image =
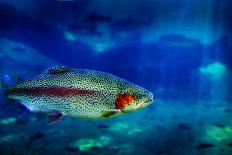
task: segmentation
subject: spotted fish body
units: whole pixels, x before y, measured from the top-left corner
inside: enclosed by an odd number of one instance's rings
[[[9,87],[7,91],[8,98],[18,100],[31,111],[38,112],[48,112],[46,113],[62,112],[62,114],[77,118],[95,119],[100,118],[106,118],[118,114],[133,111],[146,106],[152,101],[152,94],[148,91],[123,79],[107,73],[97,71],[80,69],[72,69],[65,67],[54,67],[49,69],[40,75],[24,81],[22,81],[13,86]]]

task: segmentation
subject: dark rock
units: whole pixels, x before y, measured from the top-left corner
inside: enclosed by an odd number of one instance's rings
[[[41,147],[32,148],[32,150],[38,153],[39,152],[46,150],[45,148],[40,146]]]
[[[184,130],[191,130],[193,128],[189,125],[184,123],[180,123],[179,125],[178,123],[178,128]]]
[[[89,14],[85,17],[84,21],[85,20],[87,22],[95,22],[93,23],[99,22],[97,23],[104,22],[111,22],[111,20],[112,20],[110,16],[105,16],[99,15],[95,12],[93,12]]]
[[[100,151],[101,148],[99,147],[92,147],[91,150],[96,151]]]
[[[16,155],[16,153],[15,152],[11,152],[11,154],[9,155]]]
[[[215,127],[216,126],[220,128],[224,128],[226,126],[220,123],[215,123]]]
[[[80,151],[78,150],[80,149],[71,147],[67,147],[64,149],[71,152],[75,152]]]
[[[197,148],[198,149],[202,149],[214,147],[214,144],[208,143],[202,143],[198,145]]]
[[[28,120],[20,118],[18,119],[17,119],[16,123],[20,125],[24,125],[28,123]]]
[[[232,141],[228,143],[228,146],[232,148]]]
[[[34,134],[30,137],[30,141],[35,141],[40,139],[46,136],[44,134],[39,132],[40,133],[36,133]]]
[[[159,150],[155,152],[157,153],[155,154],[160,155],[166,155],[168,153],[164,150]]]
[[[99,123],[98,128],[104,129],[109,128],[109,126],[104,124],[100,124]]]
[[[227,113],[232,113],[232,110],[230,109],[225,109],[224,112]]]

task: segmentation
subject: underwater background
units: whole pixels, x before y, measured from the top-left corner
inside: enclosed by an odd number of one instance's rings
[[[24,78],[39,74],[48,68],[57,65],[63,65],[75,68],[90,69],[107,72],[116,75],[141,86],[153,92],[155,100],[152,105],[140,111],[106,120],[76,120],[66,117],[56,124],[47,126],[47,115],[42,113],[32,113],[22,114],[16,105],[0,102],[0,155],[40,155],[55,154],[62,155],[66,154],[89,155],[97,154],[106,155],[221,155],[232,155],[232,84],[231,80],[232,74],[232,0],[226,0],[130,0],[37,0],[0,0],[0,76],[8,75],[17,78]]]

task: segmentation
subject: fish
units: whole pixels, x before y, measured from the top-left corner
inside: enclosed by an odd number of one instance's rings
[[[4,88],[4,94],[5,100],[15,100],[27,108],[31,112],[39,112],[48,114],[48,124],[54,124],[66,116],[79,119],[102,119],[129,113],[146,107],[153,102],[153,94],[149,91],[124,79],[111,74],[99,71],[84,69],[73,69],[66,66],[55,66],[50,68],[38,75],[24,80],[22,79],[14,84],[7,85],[7,83],[3,84]]]

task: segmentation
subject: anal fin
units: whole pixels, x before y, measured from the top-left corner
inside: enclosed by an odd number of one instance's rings
[[[19,110],[20,114],[20,116],[24,116],[22,115],[26,114],[30,112],[30,109],[22,103],[18,101],[15,101],[15,104]]]
[[[63,118],[64,114],[65,113],[59,112],[50,112],[52,113],[48,113],[48,124],[51,125],[49,124],[54,124],[61,120]]]

